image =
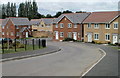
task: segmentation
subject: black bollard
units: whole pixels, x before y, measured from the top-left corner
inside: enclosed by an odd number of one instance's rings
[[[41,46],[40,42],[41,44],[40,38],[39,41],[39,50]]]
[[[46,40],[42,40],[42,47],[46,47]]]
[[[32,41],[33,47],[33,51],[34,49],[34,38]]]
[[[4,43],[2,38],[2,52],[4,55]]]

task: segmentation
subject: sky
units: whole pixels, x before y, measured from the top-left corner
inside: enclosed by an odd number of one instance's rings
[[[98,11],[117,11],[118,9],[118,3],[120,0],[36,0],[38,7],[38,12],[45,15],[48,14],[55,15],[57,11],[58,12],[59,11],[70,10],[74,12],[79,11],[95,12]],[[24,2],[27,0],[18,0],[20,1],[14,0],[2,0],[2,2],[0,2],[1,3],[7,4],[5,3],[10,2],[14,2],[18,4],[22,2]]]

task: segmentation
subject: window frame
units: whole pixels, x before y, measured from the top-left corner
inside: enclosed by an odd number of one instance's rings
[[[62,23],[60,23],[60,28],[64,28],[64,24]]]
[[[60,37],[64,37],[64,32],[60,32]],[[61,34],[62,34],[62,35],[61,36]]]
[[[68,28],[72,28],[72,23],[68,23]],[[70,25],[71,25],[71,26],[70,27]]]
[[[99,33],[94,33],[94,40],[99,40]],[[98,35],[98,36],[97,35]],[[97,36],[97,37],[96,37]]]
[[[111,26],[110,25],[111,24],[107,24],[105,24],[105,29],[108,29],[110,29]],[[109,27],[109,28],[108,27],[108,25],[109,25]]]
[[[106,41],[110,41],[110,33],[106,33],[105,35],[105,39]],[[109,34],[109,38],[108,40],[108,36]]]
[[[87,28],[91,28],[91,23],[88,23],[87,26]]]
[[[113,28],[116,29],[118,29],[118,22],[117,22],[113,24]],[[117,28],[115,28],[115,24],[117,24]]]
[[[77,28],[79,26],[76,24],[74,24],[74,28]]]
[[[94,29],[99,29],[99,24],[95,23],[97,24],[94,24]],[[97,26],[97,27],[96,28],[96,26]]]

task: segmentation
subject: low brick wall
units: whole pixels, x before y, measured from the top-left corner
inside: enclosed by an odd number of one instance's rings
[[[52,38],[53,37],[53,33],[48,31],[33,31],[32,34],[33,37],[40,37],[44,38],[45,37]]]

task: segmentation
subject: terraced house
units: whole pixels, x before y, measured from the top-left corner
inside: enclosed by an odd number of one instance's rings
[[[85,19],[84,24],[84,41],[87,42],[91,42],[93,41],[97,43],[111,43],[113,44],[118,43],[118,29],[120,26],[118,24],[118,19],[120,19],[120,13],[117,11],[112,11],[110,12],[94,12],[89,15],[88,18]]]
[[[33,33],[34,38],[35,37],[53,37],[53,24],[52,24],[55,18],[43,18],[39,19],[32,19],[31,21]]]
[[[88,17],[90,13],[66,13],[68,14],[63,14],[56,19],[53,24],[53,28],[54,34],[53,40],[61,41],[65,39],[66,38],[73,38],[75,40],[83,40],[84,35],[83,30],[84,28],[82,22]]]
[[[2,37],[5,38],[9,38],[13,39],[18,38],[26,38],[30,36],[31,36],[32,32],[31,33],[32,29],[29,19],[28,21],[28,18],[25,18],[21,17],[23,18],[19,17],[8,17],[10,18],[6,18],[2,23]]]

